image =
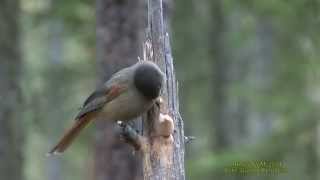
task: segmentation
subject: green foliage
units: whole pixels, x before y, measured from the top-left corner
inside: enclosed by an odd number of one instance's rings
[[[190,179],[232,179],[233,177],[217,176],[223,174],[223,167],[236,161],[267,159],[276,159],[285,160],[289,168],[294,170],[283,176],[279,176],[279,179],[292,179],[296,177],[314,177],[315,171],[319,170],[318,166],[307,172],[306,168],[311,161],[305,159],[312,154],[306,154],[305,147],[318,148],[317,144],[310,140],[311,136],[305,135],[318,130],[312,128],[317,126],[319,115],[315,109],[319,104],[318,92],[319,88],[319,63],[317,59],[319,55],[316,50],[319,46],[319,36],[315,35],[319,30],[319,4],[318,0],[302,1],[297,0],[291,1],[284,0],[258,1],[221,1],[222,15],[226,25],[223,37],[224,47],[228,59],[224,59],[231,68],[225,68],[230,82],[225,82],[226,86],[225,109],[239,106],[245,109],[245,122],[250,123],[245,125],[247,135],[237,137],[235,142],[222,153],[211,147],[216,140],[212,117],[212,108],[215,107],[211,97],[213,89],[216,83],[213,77],[212,68],[217,57],[209,54],[210,42],[216,39],[215,34],[210,34],[212,26],[212,15],[210,7],[217,4],[207,0],[192,2],[180,0],[176,2],[176,15],[173,23],[174,53],[181,85],[182,109],[187,128],[186,134],[195,134],[198,142],[188,145],[187,160],[187,173]],[[263,137],[259,132],[250,135],[251,124],[259,124],[265,113],[271,117],[272,131]],[[267,24],[271,29],[271,53],[264,53],[266,49],[260,52],[256,49],[267,39],[259,39],[259,29],[262,24]],[[272,62],[272,67],[267,71],[263,68],[259,71],[255,71],[255,63],[266,61]],[[231,122],[241,121],[239,116],[233,114]],[[234,131],[229,123],[229,131],[224,132],[226,137]],[[262,76],[262,82],[254,83],[254,79]],[[251,136],[257,136],[257,142],[253,141]],[[250,121],[252,114],[259,115]],[[257,54],[267,54],[266,58]],[[277,177],[271,177],[265,179],[277,179]],[[268,73],[261,74],[262,69]],[[209,90],[204,92],[201,87]],[[306,158],[295,158],[295,156],[304,157]],[[236,72],[236,77],[231,76]],[[315,157],[320,157],[318,152]],[[319,158],[312,161],[318,162]],[[301,136],[303,140],[300,144]]]

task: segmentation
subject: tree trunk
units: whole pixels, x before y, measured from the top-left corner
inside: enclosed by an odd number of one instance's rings
[[[0,126],[0,175],[1,179],[15,180],[19,180],[23,179],[23,157],[22,153],[23,147],[23,131],[21,127],[22,125],[22,120],[19,116],[21,101],[19,84],[21,63],[20,55],[19,30],[19,0],[5,0],[0,2]]]
[[[51,135],[48,137],[54,137],[54,135],[58,134],[57,130],[61,130],[63,122],[57,122],[57,112],[50,109],[53,107],[58,107],[62,104],[60,96],[61,96],[61,88],[66,88],[66,86],[64,85],[57,87],[57,84],[61,84],[61,76],[57,76],[57,74],[65,74],[61,72],[63,60],[63,41],[62,37],[63,29],[63,24],[60,19],[55,19],[50,21],[49,26],[49,30],[50,37],[49,42],[49,68],[46,72],[48,73],[47,78],[49,83],[46,84],[44,92],[48,93],[46,94],[49,104],[45,104],[48,106],[46,112],[46,118],[50,118],[47,124],[47,132]],[[46,168],[47,172],[47,180],[62,180],[62,174],[61,159],[57,158],[51,158],[47,160]],[[54,142],[54,139],[49,139],[48,138],[49,142]],[[56,96],[52,96],[53,93]]]
[[[213,118],[215,132],[214,136],[216,137],[214,147],[215,149],[222,150],[229,147],[232,143],[232,137],[229,128],[232,127],[232,118],[229,118],[230,108],[228,105],[228,94],[229,80],[228,75],[229,71],[230,61],[229,57],[227,56],[225,40],[226,26],[226,20],[224,16],[222,4],[223,2],[219,0],[211,2],[211,9],[213,22],[210,28],[210,32],[214,38],[211,42],[210,40],[209,48],[210,54],[214,59],[213,64]]]
[[[165,110],[159,109],[155,106],[149,111],[144,119],[144,138],[145,138],[143,150],[143,158],[144,180],[185,180],[184,161],[184,137],[183,122],[179,112],[178,88],[174,70],[169,37],[167,30],[168,30],[168,18],[164,18],[163,9],[163,4],[162,0],[148,0],[148,28],[147,37],[145,45],[145,58],[158,64],[159,66],[166,75],[166,83],[162,92],[163,104]],[[162,136],[155,134],[156,130],[156,125],[160,123],[159,118],[159,113],[168,113],[173,119],[175,130],[172,136],[174,138]]]
[[[128,0],[97,0],[97,53],[98,69],[101,83],[109,79],[112,74],[119,70],[136,62],[141,49],[143,30],[145,18],[144,13],[144,5],[143,0],[138,0],[134,1]],[[141,164],[138,157],[132,154],[132,148],[120,141],[115,135],[112,124],[102,121],[98,121],[95,139],[95,178],[98,180],[141,180],[142,172]]]

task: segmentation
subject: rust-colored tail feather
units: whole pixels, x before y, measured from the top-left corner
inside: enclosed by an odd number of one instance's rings
[[[49,156],[54,154],[58,154],[63,152],[70,146],[73,141],[84,127],[94,118],[95,113],[92,112],[85,115],[79,119],[77,119],[75,123],[64,135],[60,140],[48,153]]]

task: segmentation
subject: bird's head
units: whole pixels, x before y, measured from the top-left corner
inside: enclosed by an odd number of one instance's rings
[[[134,84],[139,92],[144,96],[149,99],[153,99],[157,98],[160,94],[160,92],[164,82],[164,75],[160,69],[157,65],[149,61],[138,62],[134,75]]]

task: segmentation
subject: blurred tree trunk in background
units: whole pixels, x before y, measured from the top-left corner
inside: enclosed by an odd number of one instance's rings
[[[232,148],[237,141],[237,129],[242,126],[236,126],[236,122],[238,119],[232,116],[234,108],[233,104],[229,101],[233,99],[230,94],[230,88],[232,84],[231,79],[232,81],[231,71],[232,65],[232,61],[230,53],[231,49],[227,44],[228,20],[224,10],[223,1],[218,0],[216,1],[211,1],[210,3],[211,9],[210,13],[211,17],[211,23],[209,27],[209,33],[213,37],[209,42],[208,46],[209,54],[212,60],[212,66],[213,75],[212,82],[213,89],[212,98],[213,108],[212,112],[213,124],[214,132],[213,137],[215,137],[212,144],[213,150],[219,153],[226,151]],[[220,180],[229,179],[227,180],[238,179],[231,176],[227,176],[223,171],[221,172],[213,171],[210,177],[213,179],[222,179]]]
[[[211,2],[211,16],[212,20],[209,33],[214,37],[209,42],[209,51],[212,58],[213,66],[213,105],[213,119],[216,139],[214,145],[215,149],[221,150],[227,148],[231,143],[231,134],[233,131],[229,128],[233,126],[230,118],[228,118],[229,110],[227,106],[228,90],[228,82],[229,66],[230,62],[228,57],[226,45],[225,41],[226,25],[226,20],[223,11],[222,1],[219,0]]]
[[[275,68],[273,67],[274,49],[274,36],[273,27],[269,17],[265,16],[257,16],[256,19],[256,30],[254,35],[254,41],[249,50],[248,55],[249,53],[248,59],[249,61],[248,76],[246,84],[251,88],[253,92],[250,98],[249,94],[247,100],[250,104],[248,112],[249,128],[248,126],[249,134],[249,142],[256,142],[263,137],[267,137],[271,135],[272,129],[272,123],[275,115],[271,113],[269,107],[266,107],[261,103],[270,102],[269,96],[272,88],[272,84],[275,73]]]
[[[59,108],[55,107],[61,107],[64,102],[61,97],[64,92],[61,90],[69,87],[63,83],[66,81],[61,81],[62,76],[69,76],[62,70],[63,64],[63,39],[62,35],[64,27],[63,26],[63,22],[59,19],[54,19],[49,22],[49,51],[49,66],[46,72],[47,81],[44,92],[46,93],[47,99],[48,104],[45,104],[48,106],[46,112],[47,112],[44,118],[49,118],[46,125],[49,139],[48,140],[53,143],[55,142],[55,139],[50,139],[56,134],[58,134],[62,128],[63,123],[58,121],[62,121],[66,120],[62,117],[57,118]],[[61,159],[57,158],[49,158],[46,165],[47,171],[47,176],[48,180],[62,180],[62,174]]]
[[[19,17],[20,13],[18,0],[5,0],[0,2],[0,175],[1,179],[12,180],[19,180],[23,179],[23,149],[24,151],[23,142],[23,135],[22,122],[20,117],[21,105],[21,99],[20,88],[19,86],[21,65],[20,48]]]
[[[141,50],[142,40],[144,33],[145,14],[146,10],[143,0],[132,1],[130,0],[97,0],[97,52],[98,70],[100,78],[100,84],[109,79],[112,74],[119,70],[136,62]],[[97,123],[97,128],[95,140],[95,178],[98,180],[140,180],[142,177],[142,172],[141,163],[137,156],[132,155],[132,148],[127,144],[120,141],[118,137],[116,137],[113,128],[115,125],[102,120]]]
[[[232,10],[232,16],[227,14],[223,1],[211,1],[211,15],[212,21],[210,31],[213,38],[209,43],[209,51],[213,61],[213,113],[213,122],[215,142],[213,144],[213,150],[220,152],[229,151],[240,145],[257,143],[260,138],[271,136],[272,128],[272,121],[274,118],[269,109],[263,103],[271,101],[267,98],[271,90],[274,72],[273,63],[273,49],[274,47],[273,28],[269,18],[257,16],[254,19],[249,41],[243,40],[240,46],[235,44],[230,37],[243,28],[242,20],[249,16],[238,6]],[[219,173],[214,173],[218,179],[232,179],[232,177],[226,177],[223,171],[220,178]]]
[[[229,43],[231,34],[242,29],[241,20],[248,15],[239,7],[233,11],[231,16],[226,16],[224,12],[223,1],[214,1],[211,8],[212,18],[212,24],[210,32],[214,38],[210,41],[209,48],[213,61],[213,103],[214,105],[213,116],[216,140],[215,145],[215,149],[221,150],[227,148],[231,148],[245,142],[256,142],[260,137],[270,135],[272,127],[272,122],[273,116],[267,108],[263,106],[262,102],[268,101],[268,96],[271,90],[274,71],[273,62],[273,50],[274,46],[273,37],[273,27],[268,17],[257,17],[254,22],[255,26],[249,36],[254,40],[242,42],[241,47],[235,47],[236,45]],[[246,91],[239,91],[236,93],[232,89],[245,90],[249,88],[252,92]]]

